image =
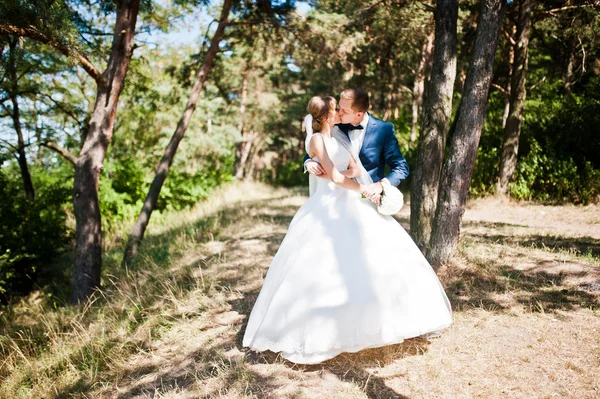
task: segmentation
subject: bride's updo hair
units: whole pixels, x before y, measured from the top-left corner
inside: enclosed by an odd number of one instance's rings
[[[327,121],[329,114],[330,110],[335,110],[336,105],[336,101],[334,97],[328,96],[316,96],[311,98],[308,104],[307,108],[307,112],[312,115],[313,119],[312,124],[312,128],[314,132],[319,132]]]

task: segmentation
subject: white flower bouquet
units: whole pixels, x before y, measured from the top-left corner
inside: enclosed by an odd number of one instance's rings
[[[385,180],[381,182],[383,190],[381,194],[381,199],[380,203],[378,207],[378,212],[383,215],[392,215],[397,213],[403,206],[403,194],[395,187],[391,185]]]

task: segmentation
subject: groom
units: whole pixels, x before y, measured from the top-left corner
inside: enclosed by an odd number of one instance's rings
[[[409,175],[409,169],[406,161],[399,150],[398,143],[395,137],[393,124],[377,119],[368,113],[369,105],[369,98],[367,93],[359,88],[344,90],[340,95],[338,114],[341,121],[336,127],[349,137],[355,150],[360,148],[359,157],[364,167],[370,175],[374,183],[367,186],[363,194],[373,202],[379,203],[383,187],[382,180],[386,179],[391,185],[396,186]],[[326,172],[318,162],[310,159],[305,155],[305,168],[310,174],[320,177],[326,177]],[[390,167],[390,172],[384,176],[384,170],[386,165]]]

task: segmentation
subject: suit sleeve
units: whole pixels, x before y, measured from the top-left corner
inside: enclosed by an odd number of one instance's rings
[[[303,173],[307,173],[308,172],[306,168],[306,163],[310,158],[308,154],[305,154],[304,158],[303,159]]]
[[[409,174],[409,168],[407,163],[400,151],[397,140],[394,133],[394,128],[392,124],[386,134],[384,145],[384,157],[385,163],[392,169],[386,177],[392,186],[398,186],[402,180],[407,178]]]

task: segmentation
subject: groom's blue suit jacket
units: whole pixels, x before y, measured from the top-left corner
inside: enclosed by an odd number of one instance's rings
[[[376,118],[369,114],[369,121],[365,133],[364,139],[359,156],[362,163],[375,183],[386,177],[392,186],[398,186],[402,180],[409,176],[409,170],[408,165],[405,159],[402,155],[399,149],[397,140],[394,133],[394,127],[392,123],[386,122]],[[384,175],[386,164],[391,169],[387,176]],[[309,156],[305,155],[305,162]]]

